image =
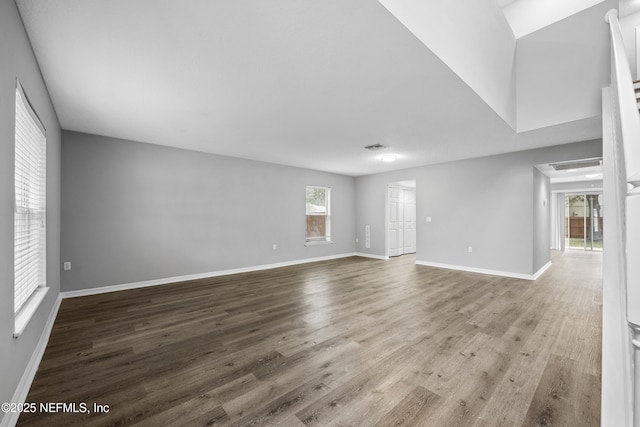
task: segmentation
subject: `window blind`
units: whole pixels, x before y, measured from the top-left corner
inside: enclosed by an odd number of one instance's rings
[[[46,234],[45,230],[46,216],[46,144],[45,131],[40,121],[28,102],[19,84],[16,90],[15,139],[15,203],[14,226],[14,313],[17,313],[38,287],[46,286]]]

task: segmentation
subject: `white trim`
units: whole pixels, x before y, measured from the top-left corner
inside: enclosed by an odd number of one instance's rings
[[[537,280],[545,271],[549,269],[552,265],[551,261],[549,261],[535,273],[533,274],[532,279],[533,280]]]
[[[570,191],[557,189],[559,190],[552,190],[551,194],[554,194],[563,193],[567,195],[580,194],[602,194],[603,192],[603,187],[601,186],[599,187],[583,188],[579,188],[571,189]]]
[[[331,237],[331,187],[322,186],[306,185],[305,188],[305,218],[309,216],[321,216],[325,217],[325,235],[320,239],[316,237],[308,238],[305,231],[305,246],[312,246],[318,244],[329,244],[333,243]],[[306,200],[306,191],[309,189],[320,189],[325,191],[325,213],[311,213],[307,212]]]
[[[49,290],[49,287],[37,287],[33,293],[16,314],[14,320],[14,330],[13,337],[18,338],[24,331],[27,325],[43,300]]]
[[[363,253],[355,253],[354,255],[356,256],[370,258],[382,260],[387,260],[390,258],[387,256],[379,255]]]
[[[28,394],[49,340],[50,335],[59,309],[62,297],[60,293],[53,306],[43,330],[40,338],[17,387],[11,400],[12,403],[24,403]],[[15,426],[18,420],[20,412],[7,412],[0,422],[0,426],[4,427]]]
[[[303,259],[270,264],[247,267],[195,274],[143,281],[117,285],[112,285],[95,288],[61,292],[61,295],[63,299],[127,290],[135,289],[178,282],[208,278],[270,269],[322,261],[337,259],[356,256],[356,253],[344,253],[341,254]]]
[[[441,268],[463,271],[468,272],[507,277],[534,281],[547,269],[551,266],[550,262],[534,274],[527,274],[494,270],[447,264],[416,260],[414,264],[420,265]]]
[[[631,330],[631,340],[633,352],[633,357],[634,367],[633,371],[634,375],[633,382],[634,386],[633,393],[634,404],[633,423],[634,426],[638,426],[640,421],[640,415],[634,410],[640,407],[640,335],[640,327],[631,322],[627,322]]]
[[[310,241],[305,241],[304,246],[312,246],[329,244],[333,244],[333,241],[329,240],[308,240]]]

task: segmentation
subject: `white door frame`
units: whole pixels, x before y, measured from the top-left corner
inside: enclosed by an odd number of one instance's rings
[[[388,185],[387,190],[387,213],[388,217],[386,229],[387,231],[387,256],[398,256],[404,254],[404,213],[403,190],[400,186]],[[391,197],[394,192],[397,197]],[[394,234],[395,238],[391,238],[392,234]]]
[[[416,251],[417,239],[417,219],[416,215],[417,211],[417,207],[416,200],[417,200],[415,188],[403,190],[404,215],[403,222],[404,227],[403,234],[403,250],[404,254],[415,253]]]
[[[404,185],[402,185],[398,182],[389,182],[385,187],[385,214],[384,218],[385,222],[384,230],[385,248],[385,258],[387,259],[391,256],[396,256],[390,254],[390,250],[389,248],[390,244],[389,233],[389,187],[404,189],[403,190],[415,190],[417,195],[417,187],[411,187]],[[418,222],[416,217],[416,229],[417,227],[417,222]],[[409,181],[417,181],[415,180],[406,180]],[[416,239],[416,247],[417,245],[417,237]],[[417,204],[416,207],[417,210]],[[417,235],[417,229],[416,232]]]

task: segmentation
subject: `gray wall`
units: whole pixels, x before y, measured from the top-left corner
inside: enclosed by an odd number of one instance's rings
[[[537,164],[601,156],[601,141],[597,140],[507,154],[427,166],[389,173],[357,177],[356,182],[357,235],[359,239],[356,251],[376,255],[385,255],[385,201],[387,184],[394,181],[415,179],[417,184],[417,260],[429,262],[523,274],[533,274],[534,244],[533,240],[534,220],[533,200],[534,182],[533,167]],[[364,248],[364,225],[371,225],[371,249]],[[427,216],[433,217],[431,223],[424,222]],[[473,246],[473,252],[468,254],[467,247]],[[542,258],[534,261],[542,262]]]
[[[356,251],[363,254],[386,256],[386,244],[385,233],[387,189],[389,184],[416,179],[419,168],[413,168],[393,172],[356,177],[356,235],[358,239],[356,246]],[[370,249],[365,248],[365,225],[370,225],[371,229]],[[419,197],[418,191],[415,197]]]
[[[72,263],[72,270],[62,272],[63,291],[68,291],[210,272],[355,252],[355,178],[339,175],[178,149],[87,134],[64,131],[62,149],[62,202],[62,259]],[[305,247],[305,184],[332,187],[332,244]]]
[[[14,2],[10,0],[1,0],[0,8],[0,142],[0,258],[0,342],[0,403],[10,401],[41,336],[60,289],[60,259],[59,255],[60,237],[60,127],[54,110]],[[17,339],[12,338],[14,323],[13,305],[14,261],[13,243],[14,233],[14,175],[15,97],[16,79],[20,80],[31,103],[46,127],[47,145],[47,281],[50,290],[22,335]]]
[[[551,188],[550,179],[534,167],[533,170],[533,185],[534,185],[533,198],[533,274],[539,270],[550,261],[551,231],[551,212],[550,208],[551,204]]]

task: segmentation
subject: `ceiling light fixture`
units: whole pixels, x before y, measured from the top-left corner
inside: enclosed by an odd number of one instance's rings
[[[380,157],[383,162],[392,162],[397,160],[397,155],[395,154],[386,154]]]

